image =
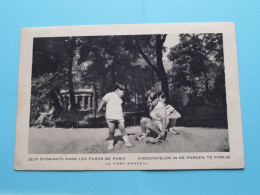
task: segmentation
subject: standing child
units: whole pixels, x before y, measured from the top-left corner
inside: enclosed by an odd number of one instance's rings
[[[116,91],[108,93],[103,97],[97,110],[98,113],[102,108],[105,103],[106,105],[106,120],[109,130],[108,147],[106,148],[111,149],[112,149],[114,145],[114,136],[116,124],[118,127],[122,134],[125,145],[125,146],[129,146],[128,147],[132,145],[129,141],[128,135],[127,134],[125,130],[124,119],[122,108],[122,104],[123,102],[121,98],[122,98],[126,89],[125,85],[121,83],[117,83],[114,89]]]

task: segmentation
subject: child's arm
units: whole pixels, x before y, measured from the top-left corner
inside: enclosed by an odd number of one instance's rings
[[[166,128],[166,118],[162,118],[161,121],[162,119],[162,131],[160,135],[163,136],[164,136]]]
[[[97,110],[97,112],[101,112],[100,111],[105,103],[106,103],[106,101],[102,99]]]

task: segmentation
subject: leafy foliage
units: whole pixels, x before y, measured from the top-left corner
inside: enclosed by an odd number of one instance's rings
[[[216,85],[215,82],[218,77],[224,79],[224,74],[220,74],[222,73],[216,70],[223,69],[224,64],[223,51],[223,45],[222,34],[182,34],[178,37],[180,38],[180,43],[169,50],[168,59],[173,62],[173,67],[169,72],[170,82],[174,87],[185,89],[187,93],[193,92],[192,93],[193,96],[203,96],[205,99],[205,103],[209,103],[207,100],[211,90],[212,91],[216,89]],[[219,85],[226,91],[225,90],[224,82]],[[215,94],[215,98],[219,98],[216,94],[212,93],[211,94]],[[224,94],[223,96],[221,98],[224,98]]]
[[[60,91],[62,84],[62,76],[57,73],[53,74],[54,73],[47,73],[43,75],[32,79],[31,92],[31,110],[34,111],[45,111],[49,109],[50,104],[54,105],[57,111],[61,109],[61,98]]]
[[[185,91],[183,89],[179,88],[174,88],[176,89],[171,89],[170,92],[170,98],[169,103],[175,107],[176,109],[180,110],[187,106],[189,102],[189,97]]]
[[[171,70],[166,74],[162,58],[162,54],[167,50],[164,44],[167,35],[158,34],[158,35],[104,36],[72,37],[38,38],[34,38],[32,82],[32,91],[31,102],[32,110],[42,110],[44,105],[54,101],[59,108],[61,103],[61,97],[59,93],[61,89],[68,89],[71,97],[70,98],[72,109],[75,105],[74,90],[78,88],[92,87],[94,91],[96,105],[101,97],[106,93],[112,91],[116,82],[123,82],[127,85],[129,90],[126,100],[129,101],[137,97],[144,98],[146,93],[156,84],[160,83],[160,89],[164,91],[170,102],[177,107],[185,107],[192,100],[192,96],[209,98],[211,96],[218,98],[221,103],[225,102],[225,89],[224,64],[222,34],[183,34],[179,36],[180,40],[179,44],[171,48],[168,57],[172,64]]]

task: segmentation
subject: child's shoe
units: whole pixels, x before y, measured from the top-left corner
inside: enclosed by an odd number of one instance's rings
[[[108,140],[108,144],[107,149],[110,149],[108,150],[113,149],[114,144],[114,140]]]
[[[127,135],[125,136],[123,136],[123,141],[124,139],[125,146],[129,147],[133,145],[129,142],[129,139]]]
[[[142,134],[142,135],[138,137],[136,137],[136,141],[140,141],[146,138],[147,134],[143,133]]]
[[[174,135],[178,135],[180,133],[178,131],[173,128],[170,128],[169,131],[170,132],[174,134]]]

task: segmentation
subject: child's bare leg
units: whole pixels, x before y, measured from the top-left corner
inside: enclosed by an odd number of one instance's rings
[[[125,145],[125,146],[129,147],[133,145],[129,142],[129,139],[125,129],[124,120],[120,120],[122,121],[119,121],[118,127],[122,134],[122,137],[124,141]]]
[[[143,134],[146,134],[146,124],[152,122],[151,119],[147,118],[143,117],[145,118],[142,118],[140,122],[141,128]]]
[[[122,134],[122,136],[126,136],[127,134],[125,128],[124,121],[122,120],[123,121],[119,121],[118,127]]]
[[[176,125],[177,119],[175,119],[171,118],[170,121],[169,126],[170,124],[169,131],[170,132],[174,134],[179,134],[179,132],[178,131],[174,129],[175,125]]]
[[[170,121],[170,128],[171,128],[175,127],[177,119],[171,118]]]
[[[108,140],[114,140],[115,127],[115,123],[110,121],[107,121],[108,126],[109,130],[109,136]]]
[[[120,120],[122,121],[119,121],[118,127],[122,134],[122,137],[125,143],[125,145],[129,147],[129,146],[133,146],[132,145],[129,141],[129,139],[125,129],[124,120]]]
[[[109,129],[109,133],[108,144],[107,149],[112,149],[114,145],[114,138],[115,126],[115,122],[111,121],[109,121],[107,120],[108,127]]]
[[[140,141],[146,138],[147,134],[146,130],[147,128],[147,124],[152,123],[151,119],[147,118],[143,117],[145,118],[142,118],[140,122],[142,133],[143,134],[135,139],[138,141]]]
[[[152,122],[147,122],[145,126],[145,127],[151,131],[152,131],[158,134],[159,135],[161,133],[159,127],[155,124]]]

